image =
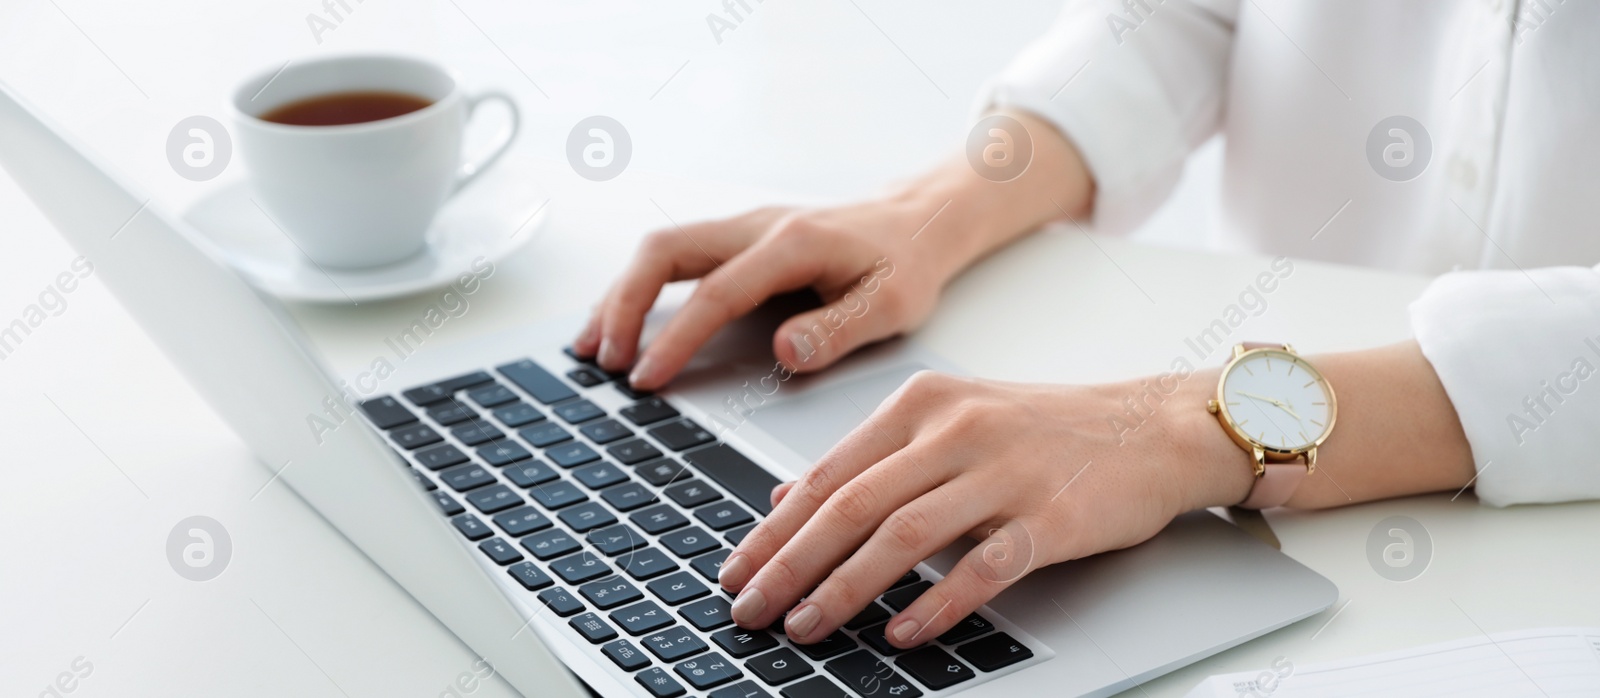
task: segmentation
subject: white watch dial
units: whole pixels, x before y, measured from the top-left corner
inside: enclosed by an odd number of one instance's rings
[[[1258,445],[1278,451],[1293,451],[1307,448],[1315,444],[1331,429],[1333,412],[1331,391],[1320,373],[1299,357],[1281,350],[1260,350],[1246,354],[1243,359],[1233,364],[1222,382],[1221,406],[1237,429]]]

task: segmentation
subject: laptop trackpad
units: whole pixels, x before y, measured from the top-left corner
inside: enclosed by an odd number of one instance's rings
[[[883,400],[901,386],[912,374],[930,367],[918,362],[897,365],[875,373],[831,385],[819,386],[802,391],[790,398],[755,411],[749,418],[757,427],[782,443],[810,463],[814,463],[845,436],[864,422]]]

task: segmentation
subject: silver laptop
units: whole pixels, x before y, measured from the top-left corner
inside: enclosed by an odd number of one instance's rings
[[[889,343],[855,357],[821,376],[792,380],[770,398],[744,390],[773,367],[765,348],[772,318],[755,317],[722,333],[668,393],[644,396],[561,349],[579,320],[550,323],[409,359],[375,396],[354,396],[309,351],[280,307],[205,253],[190,230],[154,207],[0,83],[0,162],[76,249],[94,261],[99,278],[261,460],[524,695],[579,697],[586,687],[603,696],[925,696],[1106,696],[1329,608],[1338,594],[1331,582],[1207,512],[1190,513],[1141,546],[1037,570],[951,630],[914,651],[898,652],[883,642],[883,622],[949,569],[966,545],[960,543],[908,573],[841,631],[821,643],[797,646],[777,631],[737,629],[729,619],[729,597],[714,582],[722,558],[767,512],[770,487],[795,477],[916,369],[953,369],[911,342]]]

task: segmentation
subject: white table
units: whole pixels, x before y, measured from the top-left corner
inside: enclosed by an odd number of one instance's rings
[[[157,195],[157,205],[175,211],[226,180],[192,184],[168,170],[162,148],[172,123],[192,113],[219,115],[217,95],[243,71],[305,52],[386,48],[439,54],[479,82],[514,90],[534,127],[513,156],[528,171],[530,196],[551,199],[552,221],[538,241],[501,265],[465,314],[429,340],[432,349],[587,307],[640,234],[665,223],[651,199],[682,221],[762,203],[774,189],[822,200],[860,193],[942,157],[963,135],[970,93],[1054,12],[1054,0],[1003,4],[765,3],[718,45],[704,23],[711,5],[675,8],[659,3],[498,7],[475,1],[373,0],[360,5],[317,47],[304,22],[315,6],[251,1],[154,7],[88,0],[25,0],[0,6],[0,76]],[[251,457],[92,278],[0,364],[0,448],[7,477],[0,506],[0,694],[36,696],[80,657],[94,666],[71,695],[437,695],[474,663],[470,652]],[[1600,550],[1574,531],[1595,530],[1600,504],[1492,509],[1479,506],[1468,493],[1386,502],[1315,514],[1275,514],[1270,518],[1288,553],[1333,579],[1342,591],[1341,607],[1148,684],[1133,695],[1178,696],[1206,674],[1266,667],[1280,655],[1298,664],[1475,634],[1539,625],[1600,625],[1592,581],[1600,576]],[[1162,371],[1268,261],[1219,257],[1085,235],[1071,228],[1050,229],[988,260],[956,283],[918,338],[978,375],[1021,380],[1098,381]],[[1296,270],[1239,335],[1290,339],[1307,351],[1334,351],[1398,340],[1408,333],[1404,306],[1426,283],[1415,278],[1296,261]],[[9,180],[0,174],[0,322],[10,322],[74,256]],[[359,307],[298,307],[295,315],[333,363],[348,367],[372,356],[374,344],[409,322],[433,298],[423,295]],[[627,174],[603,185],[574,177],[560,155],[566,127],[591,112],[611,114],[628,126],[638,147]],[[1414,582],[1392,583],[1375,574],[1366,557],[1366,536],[1379,519],[1402,512],[1424,523],[1436,547],[1431,567]],[[235,555],[222,576],[203,584],[182,579],[169,567],[164,544],[176,521],[197,513],[219,519],[231,534]],[[1202,174],[1140,235],[1146,239],[1195,239],[1214,180]],[[472,695],[513,695],[507,685],[492,680]]]

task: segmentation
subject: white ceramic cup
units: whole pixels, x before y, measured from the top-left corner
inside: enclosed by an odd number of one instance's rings
[[[426,243],[426,234],[441,205],[503,154],[516,135],[520,118],[514,100],[502,92],[466,95],[452,72],[425,60],[393,55],[355,55],[290,62],[286,67],[265,71],[242,82],[227,103],[256,202],[307,256],[320,265],[349,268],[377,266],[397,262],[418,253]],[[428,107],[393,118],[334,126],[301,126],[266,122],[259,117],[284,104],[322,95],[364,91],[403,92],[432,102]],[[495,148],[476,162],[462,163],[463,132],[479,105],[491,100],[505,103],[511,117]]]

